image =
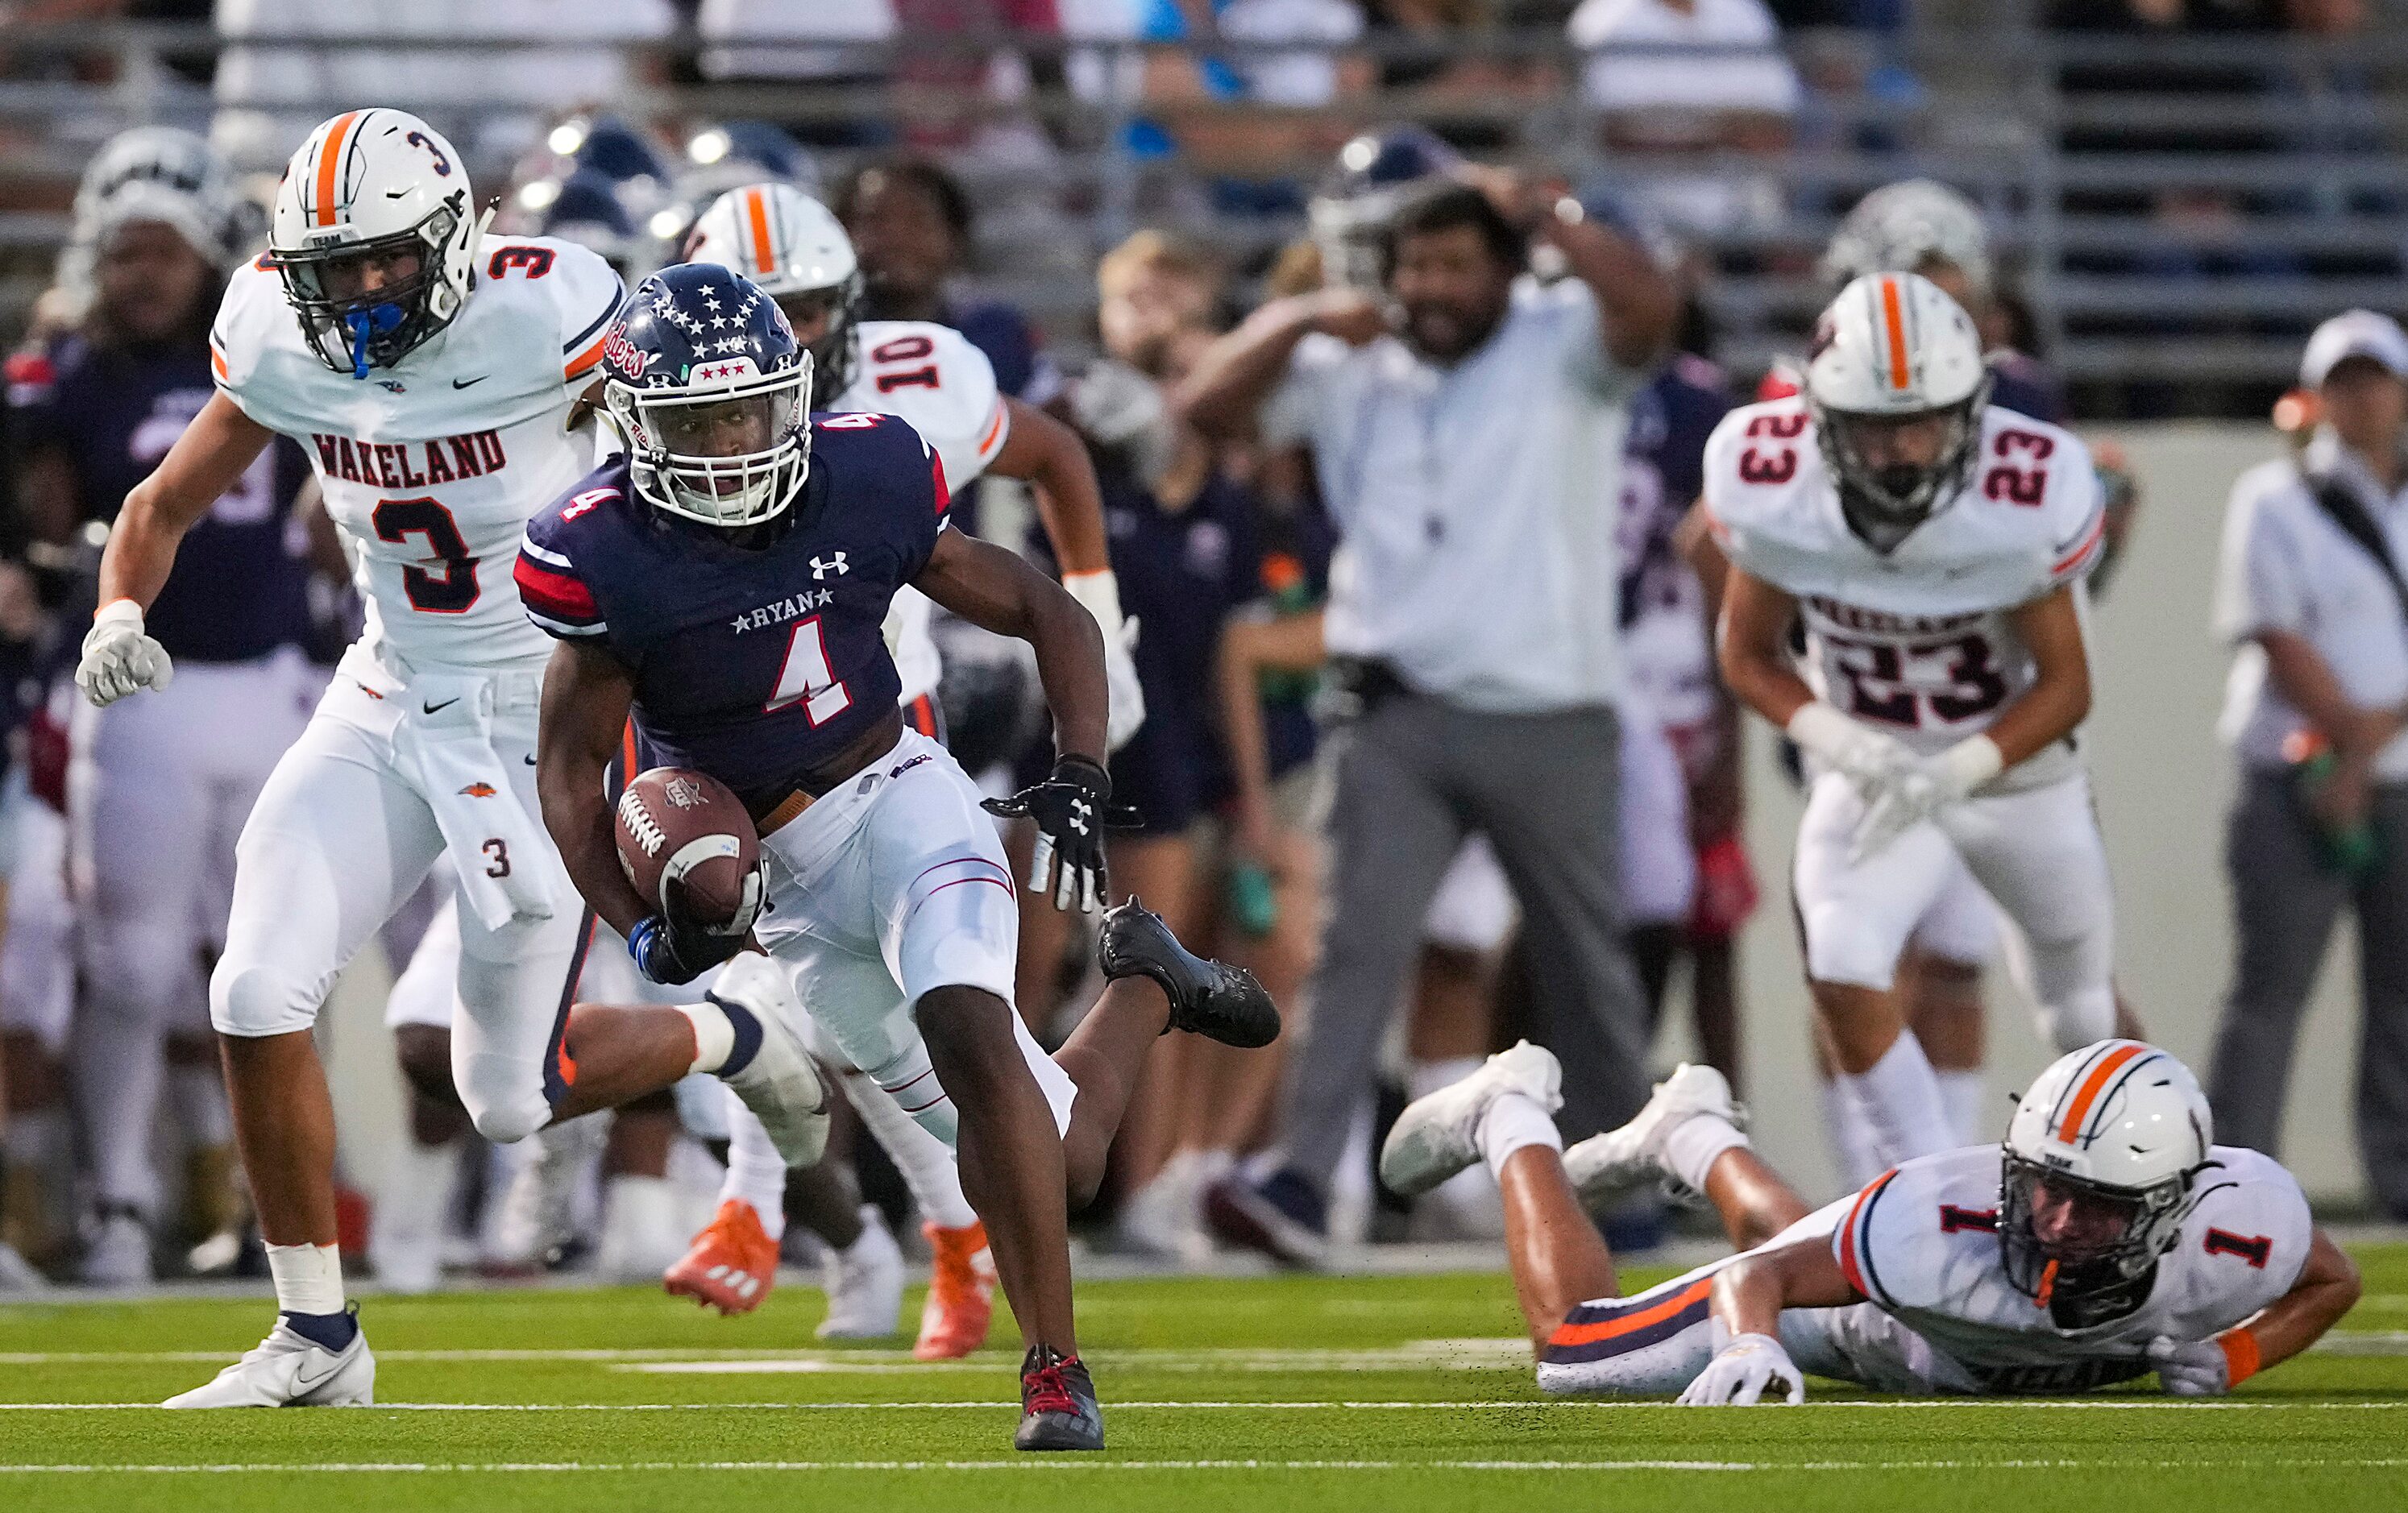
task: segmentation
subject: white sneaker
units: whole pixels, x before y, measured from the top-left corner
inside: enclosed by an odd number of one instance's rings
[[[1713,1066],[1683,1063],[1656,1087],[1648,1103],[1635,1118],[1619,1128],[1592,1136],[1564,1152],[1566,1172],[1584,1206],[1595,1209],[1639,1187],[1671,1177],[1664,1163],[1665,1139],[1670,1131],[1693,1117],[1712,1113],[1743,1129],[1747,1114],[1732,1096],[1727,1081]]]
[[[801,1015],[782,969],[749,952],[763,969],[752,968],[741,955],[721,971],[708,997],[745,1008],[753,1015],[762,1029],[762,1044],[742,1071],[722,1078],[764,1123],[775,1148],[790,1168],[814,1165],[824,1152],[829,1132],[828,1092],[793,1025]]]
[[[1203,1234],[1200,1205],[1203,1188],[1210,1176],[1203,1153],[1189,1149],[1177,1154],[1148,1182],[1126,1201],[1115,1224],[1116,1237],[1126,1248],[1153,1255],[1180,1260],[1195,1260],[1210,1254],[1210,1242]]]
[[[206,1384],[165,1401],[165,1408],[204,1408],[372,1406],[376,1362],[356,1324],[351,1341],[342,1351],[329,1351],[296,1332],[280,1316],[265,1340]]]
[[[612,1178],[605,1187],[595,1267],[598,1278],[606,1282],[650,1285],[684,1256],[689,1231],[680,1224],[680,1194],[669,1178],[624,1175]]]
[[[1477,1138],[1481,1120],[1499,1094],[1520,1092],[1551,1115],[1561,1107],[1560,1066],[1553,1053],[1525,1041],[1491,1057],[1471,1076],[1410,1104],[1395,1122],[1380,1153],[1379,1171],[1383,1182],[1393,1192],[1409,1198],[1426,1192],[1482,1159]]]
[[[905,1283],[904,1262],[896,1241],[876,1206],[863,1206],[861,1234],[853,1246],[840,1251],[828,1248],[823,1273],[828,1312],[814,1333],[818,1338],[838,1340],[885,1339],[900,1334],[900,1318]]]
[[[100,1287],[138,1287],[150,1284],[154,1279],[150,1232],[137,1215],[121,1207],[110,1211],[96,1220],[79,1265],[79,1276],[83,1282]]]

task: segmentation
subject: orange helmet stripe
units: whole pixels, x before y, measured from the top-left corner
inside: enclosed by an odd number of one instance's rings
[[[2101,1091],[2117,1071],[2135,1059],[2147,1053],[2146,1048],[2134,1044],[2128,1044],[2117,1048],[2097,1063],[2084,1080],[2057,1131],[2057,1139],[2071,1142],[2076,1138]]]
[[[340,178],[340,165],[346,145],[363,111],[353,110],[338,118],[330,129],[318,159],[315,190],[316,221],[321,226],[331,224],[337,219],[337,193]]]
[[[765,275],[775,270],[774,256],[765,193],[760,187],[746,190],[746,207],[753,247],[753,254],[756,269]]]
[[[1910,387],[1909,363],[1900,290],[1896,278],[1884,278],[1881,285],[1883,316],[1886,334],[1892,390],[1902,391]]]

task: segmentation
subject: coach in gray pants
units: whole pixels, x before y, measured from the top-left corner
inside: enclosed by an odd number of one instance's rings
[[[2219,587],[2218,627],[2240,645],[2224,722],[2243,768],[2227,844],[2237,925],[2237,964],[2210,1072],[2217,1139],[2275,1154],[2299,1022],[2339,914],[2354,906],[2358,924],[2362,1018],[2356,1108],[2360,1154],[2379,1199],[2395,1217],[2408,1220],[2408,335],[2390,319],[2359,309],[2326,321],[2310,339],[2300,378],[2321,394],[2323,421],[2300,460],[2264,464],[2237,482],[2226,522]]]
[[[1635,243],[1584,218],[1579,207],[1496,175],[1479,188],[1439,180],[1409,200],[1384,233],[1382,293],[1332,289],[1268,305],[1204,354],[1178,399],[1187,418],[1208,432],[1308,445],[1340,537],[1326,625],[1337,678],[1359,710],[1333,734],[1329,905],[1309,1019],[1292,1055],[1283,1116],[1284,1167],[1263,1184],[1224,1183],[1209,1200],[1217,1229],[1296,1262],[1318,1260],[1326,1245],[1326,1194],[1440,878],[1469,831],[1487,834],[1520,902],[1544,1036],[1565,1062],[1566,1123],[1583,1131],[1626,1120],[1645,1099],[1646,1014],[1624,941],[1618,870],[1616,521],[1624,405],[1670,335],[1676,294]],[[1524,274],[1532,236],[1558,248],[1571,276],[1543,287]]]

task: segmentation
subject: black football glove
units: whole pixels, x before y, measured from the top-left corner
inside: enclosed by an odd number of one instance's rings
[[[627,937],[628,951],[645,978],[661,985],[683,985],[731,959],[745,948],[749,930],[723,933],[679,921],[671,915],[653,915],[638,922]]]
[[[984,810],[999,817],[1031,819],[1039,829],[1025,886],[1030,892],[1052,892],[1055,908],[1068,910],[1075,902],[1082,912],[1095,912],[1108,897],[1102,838],[1104,827],[1125,828],[1139,822],[1134,809],[1111,805],[1111,781],[1106,768],[1090,759],[1067,755],[1058,760],[1049,778],[1005,798],[982,801]]]

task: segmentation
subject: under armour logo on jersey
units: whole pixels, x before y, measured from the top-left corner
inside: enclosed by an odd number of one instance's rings
[[[825,560],[816,555],[810,559],[810,564],[815,581],[824,579],[831,572],[840,577],[850,571],[845,551],[839,550],[833,554],[832,560]]]

